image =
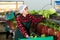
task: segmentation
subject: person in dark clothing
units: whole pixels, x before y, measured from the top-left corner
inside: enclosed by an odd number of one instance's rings
[[[7,21],[7,23],[10,29],[10,31],[13,31],[12,26],[14,20],[15,22],[15,12],[11,10],[9,10],[6,14],[5,16]],[[10,34],[13,38],[13,32],[12,32],[7,35],[9,35]]]
[[[5,29],[6,33],[6,39],[10,38],[9,37],[10,34],[12,38],[13,37],[13,33],[10,32],[10,29],[8,25],[4,24]]]
[[[27,39],[31,38],[29,36],[30,34],[29,29],[32,22],[34,24],[41,21],[45,18],[42,16],[41,16],[38,18],[36,18],[32,15],[28,13],[28,7],[25,5],[21,5],[19,8],[20,15],[17,15],[16,19],[18,27],[17,28],[15,32],[15,39],[13,40],[18,40],[18,38],[22,39],[25,38],[29,38]]]
[[[8,31],[6,31],[6,39],[10,38],[9,37],[10,32]]]
[[[5,23],[4,25],[6,33],[6,39],[8,39],[10,33],[10,29],[9,26],[8,27]]]

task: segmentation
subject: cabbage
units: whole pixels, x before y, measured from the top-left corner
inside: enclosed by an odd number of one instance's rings
[[[49,18],[50,16],[51,15],[57,12],[56,11],[56,10],[52,8],[52,9],[47,10],[43,10],[39,11],[39,15],[43,15],[45,18]]]
[[[35,14],[34,15],[38,14],[38,11],[34,10],[28,12],[31,14]]]
[[[50,13],[49,15],[48,10],[41,10],[39,13],[39,15],[43,15],[45,18],[49,18]]]
[[[50,14],[56,13],[56,10],[52,8],[48,10]]]

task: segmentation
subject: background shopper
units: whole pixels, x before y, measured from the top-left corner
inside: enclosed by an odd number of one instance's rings
[[[8,25],[6,24],[4,24],[5,29],[6,33],[6,39],[8,39],[10,33],[10,29]]]
[[[13,28],[12,30],[13,26],[13,21],[15,21],[15,15],[14,17],[15,13],[15,12],[11,10],[10,10],[6,13],[6,17],[7,23],[10,29],[10,33],[13,38]]]

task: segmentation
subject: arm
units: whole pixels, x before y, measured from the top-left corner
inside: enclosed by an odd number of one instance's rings
[[[45,17],[41,16],[38,18],[37,18],[32,15],[28,14],[27,16],[29,17],[32,22],[32,23],[41,22],[44,18]]]
[[[21,33],[27,38],[28,36],[27,32],[23,25],[22,26],[20,17],[17,17],[16,20],[17,20],[18,28],[19,28]]]

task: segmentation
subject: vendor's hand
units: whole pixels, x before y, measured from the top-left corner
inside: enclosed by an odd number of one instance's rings
[[[47,20],[46,19],[43,15],[43,21]]]
[[[30,37],[28,36],[30,35],[26,35],[26,38]]]
[[[44,19],[44,16],[43,17]]]
[[[26,37],[27,39],[31,39],[30,38],[27,34]]]

